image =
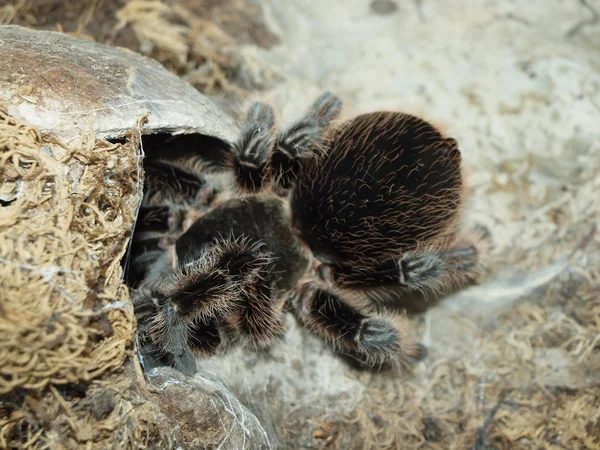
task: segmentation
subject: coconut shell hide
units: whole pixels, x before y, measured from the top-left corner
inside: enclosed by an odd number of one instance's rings
[[[16,26],[0,27],[0,98],[8,107],[8,113],[26,120],[41,131],[67,141],[93,129],[98,139],[122,137],[144,116],[148,114],[148,120],[144,127],[143,132],[180,134],[185,133],[198,133],[228,141],[234,137],[234,125],[231,119],[199,92],[153,60],[130,51],[70,37],[62,33],[35,31]]]
[[[141,135],[192,134],[223,143],[232,139],[235,128],[232,120],[194,89],[155,62],[136,54],[52,32],[34,31],[15,26],[0,27],[0,286],[0,448],[177,448],[214,448],[226,437],[236,447],[257,434],[257,446],[267,438],[257,420],[218,382],[197,387],[174,372],[155,370],[146,383],[135,352],[135,319],[121,268],[142,194]],[[243,428],[232,428],[238,414],[247,418]]]

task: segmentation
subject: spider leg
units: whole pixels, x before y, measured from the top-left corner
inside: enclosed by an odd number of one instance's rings
[[[271,263],[271,254],[263,249],[264,245],[260,242],[252,244],[246,238],[228,238],[215,241],[220,243],[217,249],[225,253],[236,251],[236,246],[247,247],[243,252],[241,248],[234,263],[229,265],[230,272],[236,274],[247,271],[253,276],[245,276],[239,283],[239,297],[234,307],[225,312],[221,321],[227,329],[228,339],[238,342],[247,347],[258,349],[267,347],[284,333],[284,314],[283,310],[285,299],[280,299],[272,292]],[[189,249],[190,243],[205,239],[204,233],[200,240],[195,235],[196,228],[192,227],[177,243],[177,254],[183,259],[196,259],[199,252],[206,252],[201,246],[194,250]]]
[[[204,208],[208,206],[216,194],[216,188],[202,177],[171,162],[159,160],[145,160],[144,165],[145,174],[144,183],[144,197],[137,218],[131,246],[130,254],[134,255],[130,262],[127,272],[128,283],[133,287],[137,286],[141,281],[145,279],[153,263],[178,237],[184,231],[183,227],[188,215],[188,208]]]
[[[227,342],[223,327],[216,318],[196,318],[189,323],[182,322],[175,317],[165,318],[169,311],[163,312],[161,325],[156,325],[157,314],[164,299],[159,293],[154,292],[147,295],[137,295],[134,299],[134,306],[138,324],[138,334],[143,357],[142,361],[145,370],[167,365],[173,367],[187,375],[193,375],[196,370],[195,356],[205,356],[214,355],[219,350],[226,346]]]
[[[238,188],[245,192],[255,192],[260,190],[263,186],[266,176],[268,160],[275,141],[275,118],[273,110],[270,106],[257,102],[251,106],[243,125],[240,138],[233,148],[233,167]]]
[[[149,271],[156,260],[167,251],[169,245],[174,242],[177,237],[183,230],[183,223],[187,214],[183,208],[172,206],[142,206],[139,211],[131,244],[130,252],[132,256],[130,262],[127,278],[130,286],[134,287],[147,277]]]
[[[274,298],[270,286],[259,278],[255,284],[246,288],[242,294],[241,309],[228,316],[225,320],[228,330],[236,337],[232,339],[240,342],[244,347],[256,350],[266,349],[285,333],[285,321],[284,314],[285,298],[281,299]]]
[[[186,203],[191,204],[195,203],[202,190],[207,188],[206,180],[199,176],[177,165],[167,161],[155,160],[145,160],[144,165],[144,204],[150,206],[170,204],[182,204]]]
[[[480,261],[481,249],[477,242],[459,241],[454,246],[446,248],[407,252],[397,259],[390,259],[369,265],[326,266],[327,270],[322,270],[322,274],[336,285],[346,289],[358,289],[378,305],[397,308],[402,305],[404,299],[414,293],[419,293],[426,297],[430,294],[436,294],[475,283],[482,271],[482,266]]]
[[[193,172],[209,172],[222,171],[230,152],[229,146],[219,139],[196,133],[171,135],[170,133],[154,133],[152,134],[142,135],[142,143],[144,147],[146,155],[146,161],[159,159],[166,160],[183,167],[191,168]]]
[[[263,244],[259,242],[252,242],[248,239],[231,237],[213,241],[200,246],[199,252],[191,253],[187,249],[181,250],[177,249],[178,258],[175,281],[169,293],[169,301],[173,306],[180,316],[196,316],[211,317],[221,315],[237,307],[242,301],[243,294],[261,279],[266,278],[272,258],[271,254],[263,249]],[[186,256],[181,258],[182,252],[186,255],[195,255],[193,260]]]
[[[171,309],[163,307],[166,300],[163,293],[155,289],[142,287],[136,292],[133,298],[134,312],[138,322],[138,335],[140,340],[141,350],[144,356],[143,363],[146,370],[159,366],[161,362],[174,367],[187,375],[193,375],[196,370],[195,360],[187,344],[187,328],[185,323],[177,320]]]
[[[306,160],[316,155],[318,150],[324,145],[328,127],[339,115],[341,111],[341,100],[337,97],[330,93],[325,93],[314,102],[307,114],[280,134],[273,150],[270,161],[271,176],[274,181],[276,190],[282,192],[290,188],[297,178]]]
[[[408,368],[425,356],[424,347],[414,342],[409,334],[410,326],[408,321],[404,316],[389,314],[382,314],[370,311],[358,304],[349,293],[344,294],[326,289],[313,282],[309,282],[298,287],[289,299],[298,321],[330,345],[334,351],[350,358],[361,366],[373,369],[396,367]]]
[[[185,215],[183,208],[179,208],[163,205],[165,206],[147,206],[141,205],[138,215],[137,222],[145,233],[167,233],[181,229]]]
[[[131,256],[129,262],[127,277],[127,282],[130,287],[134,288],[138,286],[141,282],[147,278],[150,271],[157,259],[164,255],[166,251],[163,238],[159,237],[143,236],[145,237],[136,236],[132,243],[130,250]]]
[[[242,238],[228,238],[206,244],[196,253],[197,259],[181,258],[173,269],[166,255],[154,267],[162,266],[162,272],[153,273],[134,295],[134,309],[138,322],[138,329],[145,342],[149,342],[178,369],[190,374],[193,355],[211,354],[227,344],[226,328],[228,317],[239,315],[244,321],[249,317],[256,322],[257,314],[247,314],[248,303],[254,300],[253,294],[259,289],[267,293],[269,267],[272,257],[262,249],[262,245]],[[261,309],[265,304],[259,303],[255,309]],[[267,304],[266,294],[262,300]],[[265,334],[261,329],[259,337]],[[276,328],[276,322],[271,328]]]

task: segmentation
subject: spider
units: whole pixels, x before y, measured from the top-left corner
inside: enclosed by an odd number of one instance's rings
[[[133,240],[132,274],[135,279],[134,306],[138,322],[138,334],[145,348],[187,375],[196,372],[196,357],[216,354],[238,345],[257,350],[267,349],[285,334],[285,313],[291,311],[300,324],[327,343],[333,351],[368,369],[410,367],[426,355],[426,348],[414,340],[401,304],[413,292],[438,292],[452,286],[462,286],[475,282],[480,265],[480,249],[473,233],[468,238],[459,231],[464,192],[461,156],[456,140],[444,136],[433,125],[413,115],[386,111],[363,114],[340,124],[341,100],[329,92],[315,100],[304,118],[278,131],[272,107],[261,102],[251,104],[238,138],[220,162],[196,158],[148,161],[145,165],[145,193]]]

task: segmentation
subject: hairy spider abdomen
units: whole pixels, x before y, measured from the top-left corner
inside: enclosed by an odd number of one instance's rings
[[[450,227],[457,216],[461,200],[462,182],[460,163],[460,153],[454,140],[445,138],[429,123],[410,115],[392,112],[378,112],[359,116],[343,124],[332,138],[328,152],[308,164],[292,194],[291,205],[294,222],[314,254],[330,262],[347,261],[360,261],[366,258],[381,259],[392,257],[415,248],[421,242],[437,237]]]
[[[199,258],[204,250],[204,246],[224,237],[239,238],[243,237],[255,242],[263,243],[266,251],[273,255],[273,274],[274,290],[279,291],[291,289],[304,274],[310,263],[310,257],[306,248],[300,239],[292,232],[289,215],[284,201],[276,197],[252,196],[245,197],[228,200],[209,212],[200,217],[178,240],[176,244],[176,251],[179,261],[191,261]]]

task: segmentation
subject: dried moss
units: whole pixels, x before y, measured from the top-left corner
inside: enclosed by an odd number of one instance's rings
[[[151,403],[142,403],[131,364],[135,321],[127,290],[123,284],[120,262],[126,250],[140,192],[136,141],[120,145],[95,140],[90,134],[68,145],[44,138],[38,130],[8,115],[4,109],[0,109],[0,184],[3,189],[3,202],[0,208],[0,306],[2,310],[0,319],[0,448],[79,448],[86,445],[97,448],[141,448],[150,443],[167,443],[173,439],[160,424],[165,421],[159,408]]]

